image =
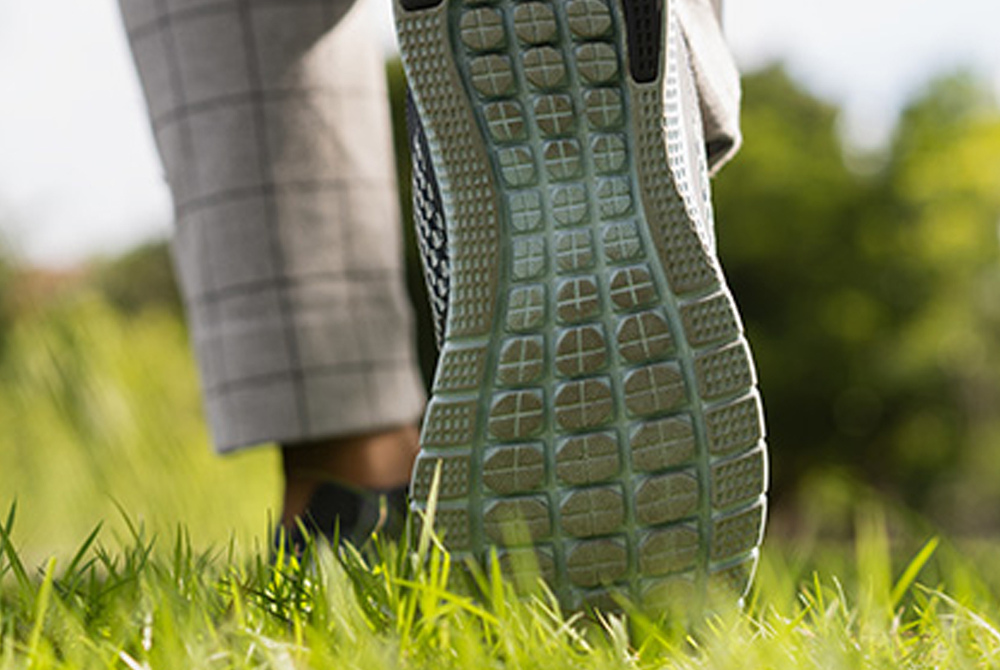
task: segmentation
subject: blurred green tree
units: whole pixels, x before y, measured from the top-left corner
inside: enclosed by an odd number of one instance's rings
[[[995,291],[998,260],[996,225],[1000,215],[1000,116],[983,89],[967,74],[936,79],[906,110],[878,171],[851,171],[837,133],[837,109],[803,91],[777,66],[746,77],[743,127],[746,143],[740,157],[718,177],[715,192],[722,258],[746,321],[758,362],[774,457],[773,481],[779,501],[814,471],[837,466],[848,470],[925,508],[933,503],[932,489],[956,472],[975,435],[973,414],[981,426],[997,424],[982,404],[1000,382],[997,366],[986,363],[997,355]]]
[[[178,316],[182,314],[182,303],[173,269],[168,241],[152,241],[137,247],[120,256],[96,262],[91,269],[91,282],[112,306],[127,315],[134,315],[148,308],[162,308]]]
[[[912,473],[908,498],[970,527],[1000,524],[1000,269],[1000,242],[996,231],[1000,218],[1000,109],[985,85],[970,74],[962,72],[934,79],[901,115],[885,173],[885,187],[896,199],[899,232],[897,254],[920,266],[919,278],[925,298],[900,339],[893,370],[901,387],[923,391],[911,411],[899,417],[890,434],[889,448],[900,467]]]

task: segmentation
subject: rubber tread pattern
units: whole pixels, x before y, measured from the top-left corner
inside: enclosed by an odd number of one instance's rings
[[[625,6],[611,0],[449,0],[445,5],[413,13],[397,4],[401,50],[440,181],[449,244],[455,244],[447,333],[425,422],[412,490],[414,510],[425,510],[434,473],[441,470],[439,498],[449,517],[439,523],[446,545],[484,562],[495,547],[503,570],[525,575],[525,565],[535,565],[567,607],[610,606],[617,591],[649,603],[702,597],[721,588],[745,592],[762,535],[766,471],[757,384],[740,322],[714,256],[698,229],[670,166],[664,128],[678,127],[681,92],[677,70],[677,25],[671,21],[664,30],[661,7]],[[661,12],[653,29],[629,13]]]
[[[431,158],[425,131],[419,117],[411,92],[407,88],[406,103],[406,119],[412,165],[412,204],[415,232],[431,310],[431,315],[437,343],[439,350],[443,341],[449,290],[449,264],[447,252],[447,237],[442,200]]]

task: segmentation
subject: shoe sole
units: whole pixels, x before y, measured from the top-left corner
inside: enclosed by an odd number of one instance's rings
[[[680,90],[676,64],[676,25],[667,26],[659,0],[564,0],[516,2],[512,0],[396,0],[396,18],[402,58],[424,126],[445,209],[451,279],[446,331],[411,487],[412,509],[425,512],[436,470],[440,469],[435,525],[453,556],[485,561],[494,549],[506,571],[533,565],[567,607],[614,606],[616,593],[642,603],[670,603],[681,597],[703,598],[718,590],[741,596],[752,578],[765,517],[766,461],[763,424],[752,361],[739,318],[717,262],[697,226],[684,179],[671,170],[664,132],[676,129]]]

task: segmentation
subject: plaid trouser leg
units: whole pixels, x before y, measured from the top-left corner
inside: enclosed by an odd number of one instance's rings
[[[173,195],[177,221],[174,254],[192,328],[208,416],[218,450],[225,451],[269,441],[291,443],[362,432],[416,421],[425,403],[412,343],[412,320],[403,283],[400,228],[383,62],[362,10],[350,0],[121,0],[123,14],[149,107],[154,132]]]

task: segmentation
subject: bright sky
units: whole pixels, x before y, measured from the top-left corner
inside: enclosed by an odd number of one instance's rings
[[[144,239],[167,233],[171,216],[169,200],[146,123],[141,95],[118,19],[116,0],[0,0],[0,233],[15,250],[35,262],[50,265],[70,265],[92,255],[114,253]],[[855,143],[874,145],[884,140],[902,103],[934,73],[967,64],[979,70],[1000,89],[1000,0],[951,0],[947,3],[915,0],[728,0],[726,21],[729,38],[742,68],[749,69],[776,59],[786,60],[795,76],[812,90],[845,107],[844,131]],[[388,0],[367,0],[378,19],[388,49],[392,42]]]

